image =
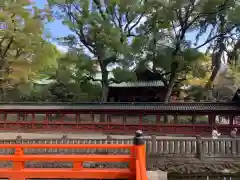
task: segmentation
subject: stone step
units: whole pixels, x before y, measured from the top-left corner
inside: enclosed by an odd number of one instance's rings
[[[159,170],[155,171],[147,171],[148,180],[167,180],[168,179],[167,176],[167,172]]]

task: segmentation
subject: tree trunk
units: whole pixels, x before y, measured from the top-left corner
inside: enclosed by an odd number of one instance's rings
[[[5,92],[5,91],[3,87],[0,87],[0,98],[1,102],[4,102],[5,100],[5,95],[6,97]],[[3,86],[1,82],[0,86]]]
[[[101,102],[107,102],[109,86],[108,88],[108,72],[105,66],[104,68],[103,66],[102,71],[102,83],[101,81],[102,86],[101,97]],[[105,119],[106,115],[105,114],[101,114],[100,117],[100,122],[105,122],[106,118]]]
[[[165,97],[165,101],[163,102],[169,102],[169,100],[171,96],[175,83],[175,81],[177,77],[177,73],[179,64],[179,60],[177,56],[180,50],[181,42],[184,37],[185,32],[183,30],[181,37],[180,35],[180,40],[177,41],[176,47],[172,54],[172,56],[174,60],[171,65],[171,73],[168,85],[168,90]]]
[[[175,78],[171,80],[168,86],[168,90],[165,96],[165,98],[164,102],[169,102],[169,100],[173,91],[173,89],[175,82]]]
[[[5,71],[4,64],[2,64],[0,68],[1,69],[0,72],[0,79],[1,77],[0,84],[0,97],[2,102],[5,102],[6,96],[6,91],[4,85],[5,81],[4,76],[5,78]]]
[[[165,98],[164,102],[168,103],[172,94],[175,83],[175,81],[177,77],[177,72],[176,72],[178,69],[178,62],[176,58],[177,55],[179,50],[180,50],[180,41],[178,41],[177,45],[176,43],[176,48],[175,50],[172,54],[172,55],[174,58],[174,62],[172,62],[171,67],[171,72],[170,79],[168,85],[168,90],[165,96]],[[164,123],[168,124],[169,122],[168,116],[166,114],[164,117]]]
[[[225,47],[224,41],[225,21],[225,13],[224,13],[222,14],[221,14],[219,18],[220,18],[220,33],[223,34],[219,37],[218,42],[216,46],[219,46],[219,48],[218,52],[214,53],[213,57],[212,55],[212,60],[213,70],[209,79],[205,86],[206,90],[207,89],[211,88],[214,81],[220,69],[221,65],[221,58],[222,58]]]
[[[170,84],[169,84],[167,93],[166,93],[164,102],[167,102],[165,103],[169,102],[173,89],[175,82],[175,78],[172,80],[171,80]],[[164,123],[167,124],[169,123],[169,120],[168,115],[164,115]]]
[[[107,102],[108,94],[108,88],[109,90],[108,86],[109,82],[108,84],[108,72],[106,68],[102,69],[102,79],[101,86],[102,84],[101,98],[101,102]]]
[[[206,89],[210,89],[211,88],[214,81],[219,71],[220,67],[221,66],[215,66],[212,71],[211,75],[208,81],[205,86]],[[221,59],[220,60],[221,62]]]
[[[102,87],[101,96],[101,102],[107,102],[108,98],[107,100],[108,96],[108,92],[109,88],[108,87],[108,83],[107,85],[104,83],[102,83]]]

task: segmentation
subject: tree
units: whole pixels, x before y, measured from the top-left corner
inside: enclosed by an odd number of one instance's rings
[[[168,101],[174,86],[182,79],[182,75],[185,74],[186,68],[192,67],[185,65],[190,64],[199,58],[195,55],[200,55],[197,50],[209,44],[208,53],[210,49],[211,54],[219,56],[217,62],[220,62],[222,57],[223,49],[224,40],[228,38],[231,33],[236,32],[236,21],[230,20],[236,18],[236,9],[237,5],[236,1],[228,0],[204,0],[200,1],[194,0],[173,0],[171,1],[152,1],[152,9],[148,15],[147,21],[139,28],[141,35],[135,39],[135,44],[140,50],[140,55],[137,57],[147,57],[145,58],[140,58],[151,62],[153,65],[153,70],[159,73],[163,82],[168,89],[165,99],[165,101]],[[197,34],[195,43],[186,39],[187,34],[195,32]],[[214,79],[219,68],[218,64],[209,80]],[[199,38],[204,36],[208,37],[203,42],[199,42]],[[224,17],[227,13],[228,14],[227,26]],[[230,15],[230,11],[234,11],[234,13]]]
[[[227,101],[231,100],[231,99],[239,87],[240,79],[240,69],[239,65],[235,66],[236,65],[229,65],[229,67],[227,68],[217,76],[216,80],[214,83],[214,94],[217,100],[229,100]]]
[[[0,12],[0,19],[2,27],[0,31],[0,86],[2,101],[6,95],[6,90],[10,88],[14,88],[17,84],[22,83],[28,81],[30,77],[34,76],[34,72],[35,73],[45,66],[54,65],[54,60],[56,56],[57,52],[56,47],[51,44],[43,39],[44,31],[44,23],[46,19],[50,17],[47,9],[41,10],[36,7],[27,0],[21,0],[17,1],[13,0],[3,0],[0,4],[2,9]]]
[[[101,72],[101,79],[91,79],[100,82],[102,87],[101,100],[103,102],[107,101],[108,87],[109,83],[115,82],[115,78],[109,78],[109,74],[108,67],[115,65],[126,65],[127,61],[125,61],[123,54],[127,54],[129,51],[129,45],[128,47],[129,40],[135,33],[135,29],[140,23],[147,11],[147,7],[142,0],[123,1],[109,0],[104,9],[99,0],[93,0],[93,9],[89,11],[89,1],[83,1],[77,0],[60,2],[56,0],[48,0],[49,4],[53,7],[57,6],[59,11],[59,18],[63,20],[64,24],[67,25],[74,34],[63,39],[70,47],[80,49],[84,47],[89,53],[93,55],[94,60],[99,67]],[[124,73],[126,69],[122,68]],[[130,61],[129,66],[132,64]],[[121,68],[117,70],[119,72]]]
[[[134,81],[138,80],[137,79],[136,74],[134,72],[130,71],[130,69],[128,68],[124,68],[118,67],[116,68],[112,71],[113,73],[114,78],[116,82]]]
[[[182,0],[160,1],[143,1],[139,0],[125,1],[121,1],[111,0],[103,7],[99,0],[92,0],[93,9],[89,11],[89,2],[77,0],[67,1],[48,0],[51,7],[57,7],[58,16],[69,28],[74,33],[62,39],[71,49],[82,50],[86,54],[91,54],[93,63],[100,68],[102,77],[99,80],[89,74],[89,79],[100,82],[102,87],[101,101],[107,101],[108,86],[110,83],[131,80],[135,79],[134,74],[130,73],[129,67],[135,66],[141,64],[145,66],[151,64],[154,72],[159,74],[160,79],[168,89],[165,99],[168,102],[174,88],[186,82],[187,75],[198,72],[198,76],[201,76],[202,68],[201,61],[207,56],[211,56],[212,62],[212,67],[211,74],[205,82],[205,91],[212,88],[213,82],[217,75],[220,68],[224,53],[228,53],[228,62],[236,62],[236,55],[239,48],[239,22],[238,18],[239,4],[236,0]],[[113,69],[114,78],[109,77],[109,67],[118,67]],[[195,40],[188,40],[189,35],[194,36]],[[205,54],[200,52],[204,46],[206,50]]]
[[[237,34],[239,34],[239,24],[238,19],[236,22],[236,15],[238,14],[239,4],[237,1],[231,0],[221,0],[223,1],[218,1],[214,2],[215,6],[219,8],[218,12],[215,14],[210,15],[210,16],[205,19],[205,24],[201,26],[202,32],[202,34],[207,31],[207,28],[210,27],[210,31],[213,37],[217,35],[218,37],[214,39],[211,43],[208,44],[207,51],[208,53],[210,50],[212,57],[212,71],[211,76],[210,76],[208,81],[205,86],[207,88],[211,88],[215,79],[217,76],[223,61],[227,62],[227,60],[224,55],[224,53],[228,53],[229,57],[233,55],[233,53],[229,51],[229,47],[234,46],[238,41],[239,40],[235,39]],[[229,63],[231,62],[228,59]],[[206,8],[208,8],[207,5]]]
[[[91,58],[81,52],[70,51],[58,59],[58,66],[54,74],[50,77],[56,81],[50,85],[49,89],[51,96],[50,101],[59,101],[63,102],[72,101],[91,101],[95,100],[100,97],[99,90],[100,85],[94,81],[90,81],[95,77],[97,72],[97,68],[94,64],[94,61],[91,61]]]

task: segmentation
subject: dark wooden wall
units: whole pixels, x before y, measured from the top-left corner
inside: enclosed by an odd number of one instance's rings
[[[159,102],[164,101],[164,97],[167,91],[167,89],[163,87],[110,87],[109,90],[108,99],[109,101],[118,102]]]

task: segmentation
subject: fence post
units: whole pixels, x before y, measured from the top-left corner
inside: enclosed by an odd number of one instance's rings
[[[135,132],[135,136],[133,141],[135,148],[135,157],[139,156],[139,155],[144,157],[144,162],[142,163],[146,164],[146,149],[144,140],[143,133],[141,130],[139,130]]]
[[[145,141],[144,143],[143,132],[141,130],[137,130],[135,133],[134,140],[133,141],[134,145],[138,146],[143,145],[144,148]]]
[[[197,135],[196,138],[197,142],[196,140],[196,144],[197,148],[196,146],[197,153],[197,157],[201,160],[205,159],[204,158],[204,153],[205,155],[204,150],[205,150],[204,147],[203,141],[201,137],[202,136]]]
[[[67,144],[68,136],[67,135],[63,135],[61,138],[60,143],[63,144]],[[57,149],[57,152],[60,153],[65,152],[63,153],[70,151],[67,149]],[[75,167],[74,164],[73,166]]]
[[[130,162],[129,167],[132,172],[136,172],[136,161],[139,145],[140,147],[143,146],[145,151],[144,143],[143,134],[141,130],[139,130],[135,132],[135,135],[133,139],[133,148],[132,148],[130,153],[132,157],[136,157],[135,158],[134,160]]]
[[[23,176],[25,175],[21,175],[24,173],[21,173],[23,171],[24,167],[24,160],[20,160],[16,161],[13,161],[13,166],[12,170],[15,171],[19,172],[19,173],[15,173],[15,175],[11,176],[11,172],[9,178],[11,180],[16,179],[20,180],[24,180],[27,179]],[[22,158],[20,157],[24,155],[24,152],[22,148],[15,148],[15,152],[14,156]]]
[[[143,132],[140,130],[139,130],[135,132],[134,142],[135,154],[135,165],[136,179],[140,178],[144,180],[147,180],[146,171],[146,152],[145,143],[143,135]],[[137,164],[138,168],[136,166]]]
[[[62,140],[62,144],[67,144],[68,136],[67,135],[63,135],[61,139]]]
[[[237,141],[234,137],[231,141],[232,144],[231,148],[232,146],[231,151],[233,157],[237,156]]]
[[[236,138],[236,155],[239,156],[240,154],[240,139],[238,138]]]
[[[16,138],[15,143],[18,144],[22,144],[22,136],[18,135]]]
[[[111,135],[107,135],[106,140],[107,144],[111,144],[112,139],[113,139]]]
[[[151,137],[152,149],[152,154],[154,154],[154,156],[157,152],[157,147],[156,149],[157,146],[156,135],[152,135]]]

